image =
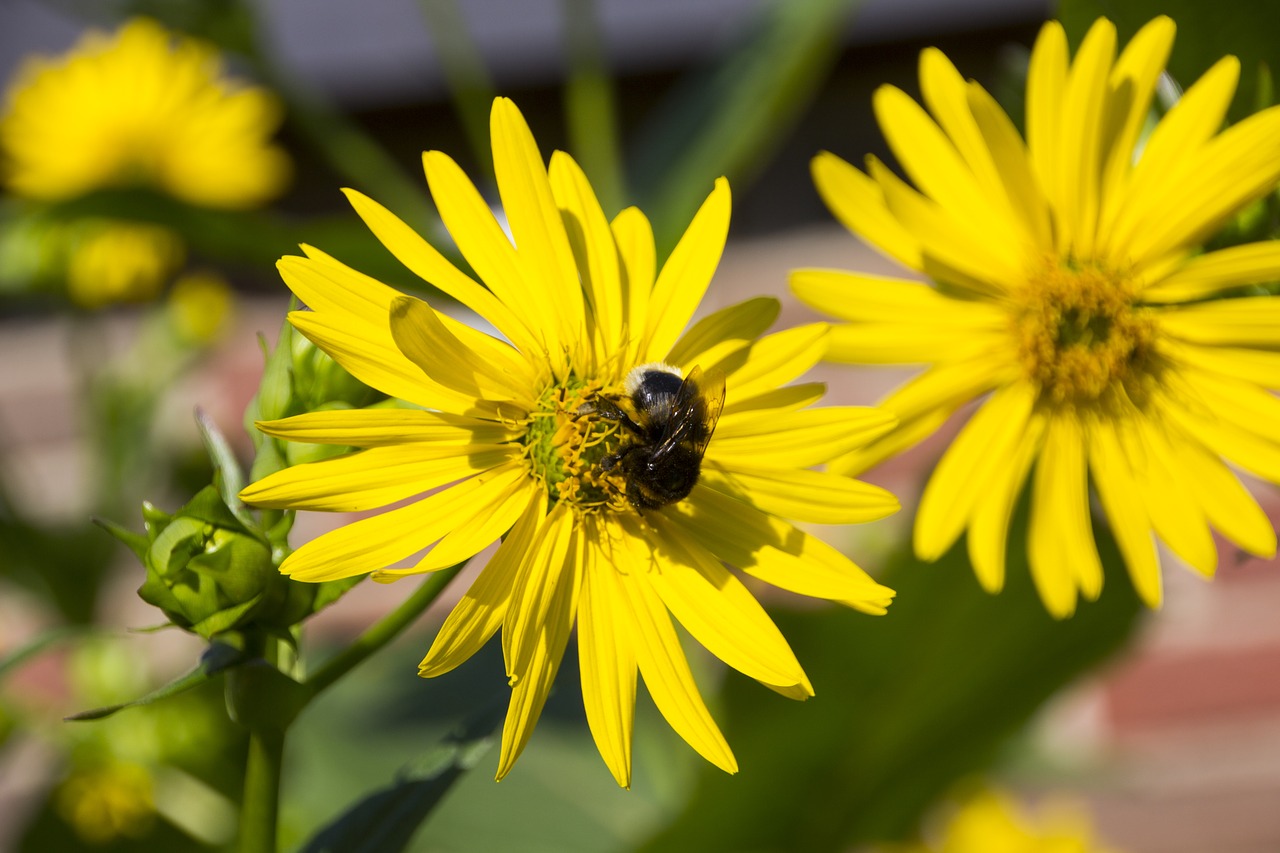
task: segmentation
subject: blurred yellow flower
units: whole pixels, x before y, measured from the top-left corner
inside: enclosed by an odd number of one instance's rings
[[[512,696],[503,732],[498,778],[509,772],[536,724],[576,621],[586,717],[599,750],[619,785],[629,786],[637,669],[669,724],[702,756],[730,773],[738,764],[699,695],[669,612],[703,645],[729,665],[792,699],[812,695],[811,685],[780,632],[729,566],[782,588],[881,614],[893,595],[833,548],[788,522],[853,523],[884,517],[899,506],[893,495],[857,481],[810,469],[883,434],[895,421],[877,409],[811,407],[825,392],[819,383],[787,385],[819,360],[828,328],[820,323],[760,337],[777,316],[777,301],[760,298],[717,311],[686,330],[722,254],[729,222],[730,192],[721,178],[660,271],[648,219],[631,207],[609,222],[578,164],[559,151],[547,167],[522,116],[511,100],[497,99],[490,117],[494,162],[510,238],[455,161],[435,150],[423,155],[431,193],[454,242],[488,288],[460,271],[387,209],[355,191],[346,191],[358,214],[387,248],[411,270],[490,322],[503,338],[477,331],[312,249],[279,262],[283,279],[309,309],[290,314],[292,324],[360,380],[422,408],[320,411],[258,425],[264,432],[284,439],[368,448],[346,457],[288,468],[244,489],[243,499],[258,506],[356,512],[413,501],[325,534],[289,555],[280,570],[298,580],[321,581],[371,572],[382,581],[453,566],[503,536],[502,544],[446,621],[419,670],[424,677],[442,675],[472,656],[499,629]],[[390,567],[433,545],[415,565]],[[636,406],[635,397],[652,391],[653,407]]]
[[[1202,252],[1202,243],[1241,208],[1272,191],[1280,177],[1280,109],[1268,109],[1218,134],[1238,79],[1239,61],[1225,57],[1192,86],[1139,147],[1139,139],[1174,36],[1174,22],[1161,16],[1143,28],[1116,59],[1116,28],[1099,19],[1070,63],[1064,31],[1056,21],[1044,26],[1032,53],[1026,94],[1028,134],[1026,143],[986,90],[963,80],[941,51],[924,50],[919,69],[926,110],[897,88],[885,86],[875,93],[876,117],[914,189],[872,157],[866,175],[828,152],[813,160],[814,179],[828,206],[849,229],[898,262],[933,279],[934,285],[831,270],[797,270],[791,284],[801,299],[848,322],[832,329],[829,358],[841,362],[926,364],[930,367],[882,402],[902,420],[899,430],[839,461],[833,469],[854,474],[927,437],[967,402],[988,395],[946,452],[923,493],[915,525],[915,550],[923,559],[937,559],[968,529],[967,547],[978,578],[992,592],[1004,584],[1007,526],[1025,480],[1032,479],[1028,553],[1033,580],[1051,614],[1072,614],[1079,593],[1092,600],[1101,592],[1103,573],[1090,528],[1089,479],[1111,524],[1136,589],[1151,607],[1161,604],[1162,584],[1153,532],[1196,571],[1212,577],[1218,560],[1210,526],[1250,553],[1270,557],[1277,550],[1274,527],[1223,459],[1269,481],[1280,482],[1280,401],[1265,389],[1280,387],[1280,298],[1240,294],[1243,286],[1280,279],[1280,240]]]
[[[983,791],[966,799],[950,817],[936,842],[895,849],[894,853],[1115,853],[1112,849],[1104,846],[1097,840],[1088,817],[1080,808],[1063,801],[1047,803],[1033,819],[1004,794],[988,791]]]
[[[77,224],[68,261],[66,277],[69,297],[82,307],[97,308],[114,303],[150,301],[158,296],[168,278],[184,262],[185,250],[181,237],[163,226],[117,221],[93,221]]]
[[[155,809],[152,778],[146,768],[133,763],[108,760],[74,770],[57,788],[55,799],[57,811],[83,841],[92,844],[106,844],[121,837],[137,838],[144,835],[154,821]]]
[[[235,304],[233,291],[225,279],[214,273],[206,271],[195,271],[183,275],[175,281],[169,293],[168,308],[173,326],[183,340],[193,344],[207,345],[216,341],[226,329],[230,321]]]
[[[277,100],[264,89],[244,86],[222,77],[218,55],[211,45],[167,31],[152,20],[140,18],[124,24],[114,36],[91,31],[63,58],[31,57],[11,84],[0,126],[0,166],[5,184],[14,194],[42,200],[62,200],[107,187],[147,185],[194,204],[224,208],[246,208],[261,204],[281,192],[290,171],[285,153],[268,141],[282,118]]]

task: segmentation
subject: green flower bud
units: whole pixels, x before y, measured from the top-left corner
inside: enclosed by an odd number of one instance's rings
[[[146,601],[160,608],[173,623],[206,637],[250,623],[269,590],[280,578],[273,562],[270,546],[239,522],[222,501],[215,487],[206,487],[172,517],[148,505],[144,508],[149,543],[142,557],[148,575],[138,594]]]

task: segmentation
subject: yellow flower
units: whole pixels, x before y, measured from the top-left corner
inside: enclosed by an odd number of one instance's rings
[[[172,326],[183,341],[195,345],[211,345],[226,332],[235,309],[234,293],[226,280],[216,273],[208,271],[196,271],[184,275],[175,281],[171,289],[167,308]]]
[[[103,188],[136,185],[150,186],[195,204],[227,209],[257,206],[282,191],[290,166],[283,151],[267,141],[282,118],[277,100],[263,89],[238,85],[220,76],[219,58],[211,45],[172,34],[153,21],[141,18],[125,23],[113,37],[96,31],[87,35],[64,58],[30,58],[11,85],[6,111],[0,121],[0,155],[6,185],[16,194],[43,200],[66,199]]]
[[[371,572],[381,581],[455,565],[503,536],[501,546],[446,621],[419,669],[428,678],[451,671],[499,630],[512,691],[497,776],[506,775],[532,733],[576,620],[587,721],[601,753],[619,785],[628,786],[637,669],[672,728],[709,761],[734,773],[736,761],[699,695],[668,611],[706,648],[739,671],[794,699],[812,695],[811,685],[777,628],[727,564],[775,586],[881,614],[893,596],[840,553],[782,518],[819,523],[862,522],[895,512],[897,499],[880,489],[811,468],[891,429],[893,418],[873,409],[810,407],[825,391],[817,382],[783,386],[815,364],[825,347],[825,323],[759,337],[777,316],[777,302],[759,298],[714,313],[685,330],[719,262],[729,223],[730,193],[720,179],[660,272],[649,221],[632,207],[609,223],[578,164],[558,151],[547,166],[514,103],[497,99],[490,124],[497,181],[511,238],[455,162],[437,150],[424,154],[425,173],[445,226],[487,289],[459,270],[389,211],[356,191],[346,191],[357,212],[385,246],[411,270],[490,322],[502,338],[477,331],[310,248],[278,264],[285,282],[310,310],[291,313],[291,323],[358,378],[421,409],[316,412],[258,425],[273,437],[368,448],[351,456],[285,469],[244,490],[244,499],[260,506],[339,511],[370,510],[417,496],[417,500],[336,530],[298,548],[280,568],[297,580],[320,581]],[[619,415],[645,422],[623,388],[634,368],[659,362],[687,378],[697,367],[707,379],[688,440],[674,441],[669,457],[688,452],[714,412],[719,375],[724,377],[723,411],[701,464],[701,475],[685,500],[653,501],[653,491],[627,491],[637,477],[660,491],[670,471]],[[407,568],[388,568],[430,546],[431,550]],[[658,465],[652,480],[639,471],[648,460]]]
[[[154,822],[155,814],[152,777],[145,767],[138,764],[107,759],[99,763],[73,770],[57,789],[55,799],[57,810],[82,840],[90,844],[104,845],[123,837],[139,838],[145,836]]]
[[[966,799],[950,818],[942,832],[938,844],[923,844],[903,849],[900,853],[1110,853],[1097,840],[1087,815],[1074,805],[1064,802],[1049,803],[1033,821],[1008,797],[995,792],[984,791]]]
[[[1202,253],[1201,243],[1241,208],[1273,190],[1280,175],[1280,109],[1269,109],[1218,134],[1240,70],[1236,58],[1223,58],[1190,89],[1138,147],[1157,81],[1172,45],[1175,24],[1163,16],[1147,24],[1116,58],[1116,29],[1104,18],[1093,26],[1070,64],[1062,26],[1047,23],[1034,47],[1027,81],[1027,142],[985,90],[967,82],[938,50],[923,51],[919,68],[926,111],[896,87],[881,87],[874,100],[878,121],[914,189],[870,157],[867,175],[827,152],[812,163],[817,187],[837,218],[871,245],[934,282],[934,288],[910,281],[824,270],[797,270],[791,284],[801,299],[849,323],[833,328],[829,358],[842,362],[924,364],[929,368],[882,402],[902,420],[899,430],[839,461],[834,470],[852,474],[922,440],[970,400],[987,395],[942,458],[922,496],[915,524],[915,550],[924,560],[940,557],[966,529],[969,554],[980,582],[993,593],[1003,586],[1008,521],[1026,479],[1032,480],[1028,555],[1035,584],[1051,614],[1072,614],[1079,594],[1096,599],[1104,576],[1090,529],[1090,478],[1139,594],[1153,608],[1161,602],[1161,576],[1152,532],[1200,574],[1213,576],[1218,558],[1210,526],[1250,553],[1271,557],[1277,546],[1272,525],[1223,459],[1261,478],[1280,483],[1280,402],[1265,389],[1280,387],[1280,299],[1241,293],[1242,286],[1280,279],[1280,240]]]
[[[97,308],[114,303],[148,301],[158,296],[166,280],[184,262],[185,248],[178,234],[162,226],[116,221],[89,221],[74,238],[67,269],[68,294],[73,301],[86,308]]]

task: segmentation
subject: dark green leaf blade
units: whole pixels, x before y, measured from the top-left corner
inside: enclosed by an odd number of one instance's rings
[[[495,704],[474,716],[457,731],[446,738],[414,766],[405,770],[394,784],[365,797],[315,835],[301,848],[300,853],[396,853],[405,849],[419,827],[440,802],[454,784],[488,749],[505,710],[501,705]]]

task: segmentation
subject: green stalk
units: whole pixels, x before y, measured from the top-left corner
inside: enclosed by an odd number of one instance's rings
[[[281,771],[285,734],[284,730],[251,730],[248,751],[241,815],[239,853],[276,853]]]
[[[465,565],[465,562],[449,568],[437,571],[429,575],[421,586],[395,610],[371,627],[352,644],[330,660],[305,682],[308,702],[400,634],[424,612]]]

